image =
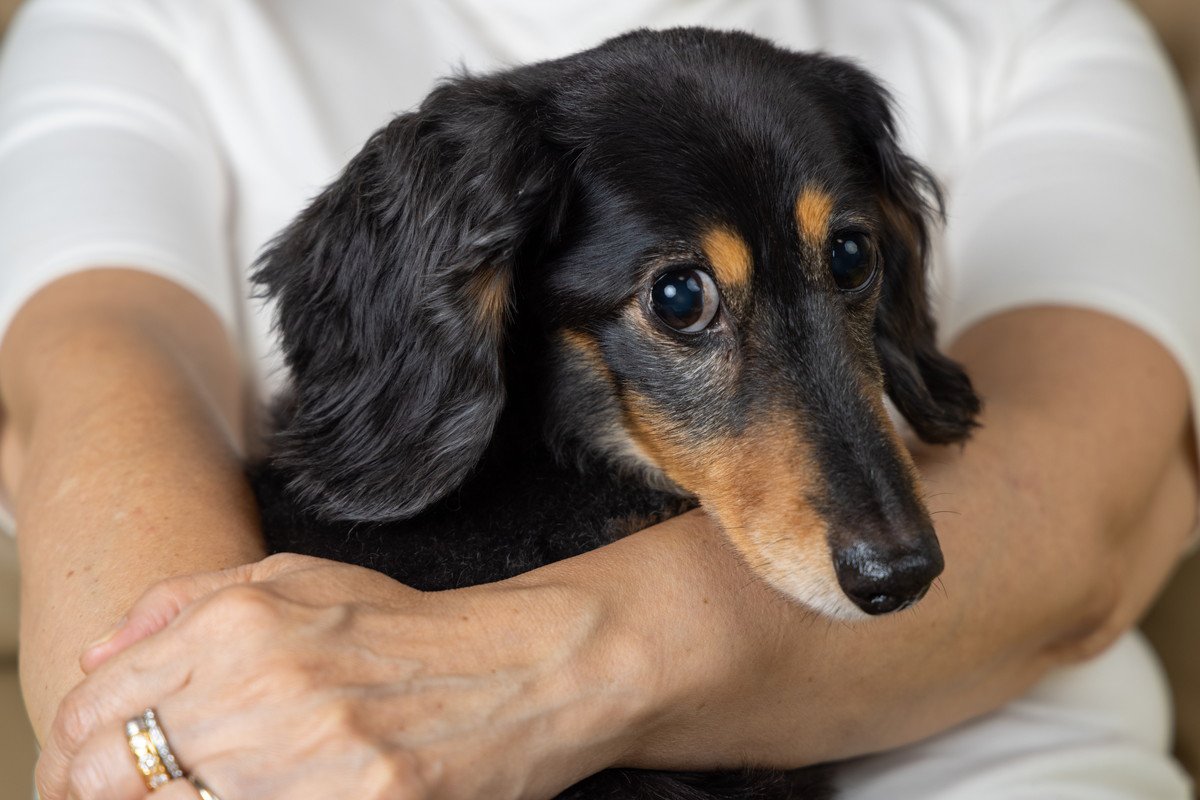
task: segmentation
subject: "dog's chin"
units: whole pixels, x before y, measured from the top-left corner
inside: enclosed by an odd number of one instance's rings
[[[782,594],[790,601],[803,606],[823,616],[842,621],[863,621],[871,618],[849,599],[836,583],[831,588],[822,581],[813,581],[802,575],[765,576],[767,583]]]
[[[803,539],[770,533],[775,526],[761,519],[754,521],[753,516],[735,512],[731,517],[742,522],[727,524],[722,513],[713,505],[705,506],[701,496],[701,504],[720,525],[728,539],[757,576],[789,601],[806,607],[823,616],[843,621],[865,620],[871,618],[848,598],[838,582],[831,554],[824,535]],[[684,496],[692,494],[672,480],[634,440],[622,431],[604,440],[604,451],[612,462],[632,471],[657,488]],[[813,529],[813,519],[809,510],[793,527],[798,530]]]
[[[747,536],[729,536],[731,541],[760,579],[794,603],[804,606],[823,616],[844,621],[864,620],[870,618],[843,591],[837,579],[832,558],[823,537],[806,541],[770,535],[750,528]]]

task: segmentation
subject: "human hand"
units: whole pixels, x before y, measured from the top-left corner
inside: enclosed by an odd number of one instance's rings
[[[418,592],[371,570],[310,557],[280,554],[249,566],[166,581],[149,590],[131,610],[127,622],[107,641],[86,651],[82,663],[90,676],[64,699],[37,768],[37,783],[43,800],[71,798],[144,798],[148,793],[131,757],[123,729],[125,721],[154,706],[182,767],[206,781],[224,800],[287,798],[546,798],[617,759],[642,699],[630,690],[628,648],[614,647],[602,607],[578,589],[523,581],[434,594]],[[156,798],[198,796],[186,781],[173,781]]]

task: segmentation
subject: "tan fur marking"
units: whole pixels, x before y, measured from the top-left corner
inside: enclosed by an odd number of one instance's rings
[[[511,277],[505,269],[486,269],[475,274],[467,282],[467,291],[474,302],[480,322],[496,330],[502,328],[506,319],[510,302]]]
[[[891,201],[884,199],[879,203],[886,226],[899,233],[909,261],[907,269],[921,269],[924,255],[919,228],[921,224],[920,215],[913,211]]]
[[[701,246],[706,256],[713,267],[718,281],[724,288],[740,288],[748,285],[752,274],[753,264],[750,248],[744,239],[727,227],[719,227],[708,230],[702,237]]]
[[[834,206],[833,198],[821,189],[807,188],[799,196],[796,203],[795,214],[798,229],[802,239],[812,247],[818,248],[823,245],[828,235],[830,219]]]
[[[825,535],[828,525],[808,501],[818,493],[810,477],[818,474],[807,443],[802,440],[795,426],[781,420],[767,420],[741,436],[717,438],[702,442],[689,442],[677,425],[642,398],[635,395],[625,398],[628,433],[674,483],[698,496],[704,508],[719,522],[727,537],[754,572],[784,594],[827,613],[845,617],[859,616],[840,591]]]
[[[661,473],[654,468],[653,460],[629,434],[628,427],[622,420],[623,415],[617,399],[617,381],[611,369],[603,357],[599,342],[592,334],[574,329],[565,329],[558,333],[563,346],[579,357],[583,365],[601,381],[608,385],[614,405],[614,417],[594,421],[593,441],[608,445],[608,451],[619,454],[629,459],[629,463],[635,464],[647,471],[647,477],[661,480]]]
[[[611,371],[603,358],[598,341],[592,336],[579,330],[565,329],[561,333],[563,340],[585,358],[596,373],[600,374],[609,384],[615,384]]]

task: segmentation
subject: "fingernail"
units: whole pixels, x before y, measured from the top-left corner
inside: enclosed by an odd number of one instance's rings
[[[89,651],[107,643],[112,640],[115,636],[122,628],[128,620],[128,616],[123,616],[114,627],[110,631],[100,638],[92,642],[86,646],[85,651]]]

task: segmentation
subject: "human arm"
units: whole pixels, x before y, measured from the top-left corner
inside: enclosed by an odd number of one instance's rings
[[[23,684],[36,731],[44,737],[59,697],[79,679],[78,648],[116,621],[142,589],[162,577],[232,564],[261,554],[239,460],[248,355],[238,352],[240,279],[230,264],[227,167],[204,102],[181,62],[182,47],[161,5],[130,0],[90,5],[44,0],[22,4],[0,51],[0,392],[4,403],[4,485],[15,506],[23,579]]]
[[[905,744],[1006,702],[1053,666],[1088,656],[1131,625],[1178,560],[1197,508],[1187,394],[1179,368],[1157,343],[1130,326],[1094,312],[1037,308],[994,317],[969,331],[955,348],[989,400],[983,428],[963,451],[924,449],[918,456],[949,565],[938,590],[912,611],[855,625],[833,624],[785,601],[755,581],[702,514],[687,515],[593,552],[493,586],[427,596],[361,570],[305,559],[271,561],[226,576],[225,588],[212,593],[212,577],[167,582],[138,604],[133,618],[163,618],[162,608],[189,608],[162,633],[132,644],[132,632],[86,657],[95,674],[63,704],[50,750],[53,764],[69,764],[76,794],[86,797],[99,778],[140,797],[137,775],[129,768],[119,722],[148,705],[157,705],[187,766],[216,786],[236,787],[257,797],[319,797],[330,786],[361,788],[363,762],[415,797],[546,797],[592,770],[611,763],[677,769],[755,764],[797,766]],[[283,707],[274,736],[247,724],[246,708]],[[40,775],[45,797],[55,800],[69,769],[46,769]],[[221,640],[220,657],[205,645],[232,619],[241,636]],[[317,776],[302,767],[315,751],[330,757]],[[269,776],[262,769],[261,741],[271,741]],[[316,731],[299,742],[278,731]]]
[[[1059,252],[1055,253],[1056,258],[1048,259],[1029,259],[1030,253],[1026,252],[1013,252],[1010,246],[1027,242],[1026,230],[1020,230],[1021,226],[1017,226],[1017,232],[1002,229],[998,230],[994,222],[995,216],[988,213],[975,213],[968,216],[980,222],[987,220],[996,234],[996,238],[1000,244],[1009,245],[1009,250],[1003,247],[985,248],[980,247],[975,249],[976,260],[981,260],[984,255],[988,256],[1006,267],[1014,267],[1032,261],[1035,268],[1058,267],[1061,263],[1069,266],[1074,264],[1076,269],[1083,269],[1092,268],[1092,259],[1083,256],[1078,249],[1082,243],[1086,242],[1086,238],[1081,238],[1077,235],[1063,235],[1063,231],[1057,228],[1051,231],[1044,224],[1044,217],[1041,221],[1035,218],[1030,219],[1030,230],[1041,230],[1053,233],[1058,240],[1064,243],[1068,243],[1073,249],[1066,253],[1066,258],[1058,259],[1063,253]],[[1112,234],[1107,240],[1096,245],[1096,249],[1103,250],[1118,247],[1126,249],[1135,249],[1142,258],[1146,258],[1146,251],[1150,250],[1151,256],[1161,255],[1164,249],[1170,249],[1179,243],[1178,237],[1166,237],[1159,235],[1159,229],[1153,225],[1133,224],[1146,222],[1141,216],[1127,215],[1123,212],[1137,211],[1138,209],[1121,208],[1114,214],[1113,207],[1117,198],[1097,191],[1094,187],[1089,184],[1083,187],[1086,191],[1079,193],[1086,197],[1101,197],[1106,207],[1102,209],[1106,214],[1096,214],[1090,218],[1098,220],[1105,220],[1112,216],[1125,221],[1135,230],[1146,231],[1150,241],[1143,240],[1139,237],[1124,236],[1117,226],[1109,225],[1105,226],[1103,232],[1107,234]],[[215,620],[219,620],[221,615],[211,609],[219,609],[223,606],[230,610],[236,609],[251,603],[259,603],[255,606],[247,606],[261,609],[262,592],[279,594],[283,591],[281,587],[282,582],[281,576],[268,573],[265,567],[263,572],[259,573],[263,579],[263,586],[253,592],[219,593],[212,598],[212,602],[196,608],[195,613],[189,617],[195,624],[207,614],[210,625]],[[1027,203],[1027,198],[1030,192],[1030,186],[1035,186],[1040,184],[1030,182],[1027,175],[1015,175],[1009,183],[1012,191],[1017,194],[1018,202]],[[1162,212],[1171,210],[1171,204],[1166,209],[1156,206],[1145,212],[1146,216],[1153,217],[1155,224],[1168,231],[1172,230],[1171,220],[1174,218],[1169,214]],[[295,598],[303,599],[306,591],[313,591],[320,588],[320,583],[314,580],[311,586],[305,586],[303,581],[293,581],[289,586],[287,591]],[[187,725],[182,723],[172,730],[180,733],[183,738],[184,754],[192,753],[202,768],[206,769],[204,755],[190,748],[185,733],[188,729]],[[585,599],[581,593],[575,593],[568,591],[570,587],[568,583],[560,582],[556,585],[560,592],[580,602],[568,604],[573,608],[581,604],[586,605]],[[1016,172],[1013,167],[1014,163],[1013,158],[997,158],[994,162],[994,167],[1006,170],[1010,173]],[[1046,160],[1044,151],[1033,154],[1039,157],[1030,159],[1029,166],[1043,172]],[[395,628],[406,630],[408,640],[416,638],[412,632],[414,627],[419,624],[420,614],[416,620],[408,619],[408,625],[397,624]],[[448,653],[444,652],[438,653],[435,647],[431,657],[435,659],[442,659],[443,663],[451,661],[451,656],[458,658],[462,655],[458,652]],[[758,664],[752,650],[743,651],[735,649],[734,654],[743,657],[754,667]],[[608,644],[617,646],[604,648],[605,652],[621,654],[620,641],[609,641]],[[234,680],[245,676],[241,674],[230,675],[230,682],[214,681],[213,685],[222,686],[230,686]],[[1136,173],[1140,165],[1123,164],[1126,169],[1120,174],[1125,175]],[[72,709],[77,712],[87,707],[84,701],[76,700],[74,705],[68,707],[68,712]],[[630,604],[630,608],[637,610],[643,610],[647,607],[644,602],[640,603],[635,601]],[[262,645],[266,639],[259,639],[249,643],[239,642],[237,646],[248,647],[252,644]],[[484,597],[489,596],[489,590],[480,590],[469,594],[473,597]],[[457,633],[461,630],[456,626],[440,631],[446,635],[450,635],[451,631]],[[1001,271],[993,273],[998,276],[1006,276],[1001,280],[1007,280],[1011,283],[1017,284],[1008,278],[1009,273]],[[439,605],[443,608],[452,601],[448,598],[444,598],[433,605]],[[413,718],[424,720],[429,719],[429,714],[412,714]],[[256,662],[252,659],[239,663],[238,667],[243,668]],[[468,753],[469,748],[454,748],[456,754]],[[1164,160],[1164,164],[1169,163],[1172,169],[1178,170],[1177,162]],[[178,633],[187,628],[181,618],[180,627],[172,633]],[[77,714],[67,713],[65,719],[81,719]],[[473,641],[467,636],[455,638],[457,642]],[[1184,204],[1175,204],[1176,215],[1179,209],[1186,211]],[[1045,270],[1045,274],[1059,277],[1061,273]],[[503,766],[508,767],[515,759],[507,759],[503,761]],[[109,671],[110,675],[120,670],[118,666],[113,666]],[[210,632],[218,632],[221,628],[217,625],[213,625]],[[623,595],[629,591],[627,586],[621,585],[621,591]],[[1053,143],[1048,138],[1042,137],[1049,148]],[[144,696],[148,700],[153,700],[153,691]],[[961,259],[961,263],[972,263],[972,258]],[[691,640],[681,643],[686,647],[692,647]],[[707,628],[702,633],[707,636],[714,635]],[[171,640],[169,636],[157,642],[161,644]],[[424,599],[413,601],[418,605],[426,603]],[[536,640],[544,644],[546,634],[542,633],[543,638]],[[412,645],[411,641],[407,641],[405,646],[411,649]],[[700,532],[690,532],[686,535],[700,535]],[[1132,259],[1127,263],[1131,265],[1139,262]],[[244,578],[247,573],[243,571],[237,574]],[[989,475],[988,471],[980,471],[980,475]],[[976,181],[982,184],[992,182],[985,180]],[[1083,402],[1090,402],[1090,398],[1083,398]],[[140,691],[146,691],[146,687],[138,687]],[[1012,297],[1005,297],[1005,302],[1010,301]],[[245,609],[233,613],[246,613]],[[173,697],[166,697],[165,702],[170,701]],[[687,607],[680,605],[674,608],[679,609]],[[1073,98],[1077,93],[1067,93]],[[1066,279],[1063,283],[1071,283],[1070,279]],[[530,606],[535,609],[538,604],[535,603]],[[665,585],[672,586],[668,579]],[[1042,207],[1033,210],[1041,212]],[[1167,248],[1162,247],[1163,242],[1167,244]],[[1180,248],[1174,248],[1177,255]],[[268,597],[272,604],[276,601]],[[270,630],[270,626],[265,626],[265,630]],[[1071,231],[1072,234],[1078,234],[1078,231]],[[1081,398],[1077,397],[1075,402],[1079,402]],[[453,597],[462,597],[466,595],[456,595]],[[272,564],[278,564],[283,562],[276,561]],[[585,640],[593,640],[588,637],[584,637]],[[667,647],[667,652],[671,652],[671,648]],[[480,774],[477,769],[473,774]],[[1115,236],[1119,241],[1113,242]],[[1053,47],[1048,49],[1057,52]],[[654,584],[643,584],[650,587]],[[202,611],[206,607],[210,611]],[[142,654],[150,651],[142,650]],[[220,769],[214,765],[212,769]],[[1186,292],[1180,294],[1186,297]],[[197,630],[193,625],[191,630]],[[194,641],[204,641],[200,638]],[[1050,176],[1055,179],[1059,176]],[[1030,216],[1037,217],[1036,213]],[[222,640],[223,647],[226,642]],[[175,709],[170,713],[174,715]],[[959,227],[964,227],[960,222]],[[443,652],[448,649],[442,648]],[[1123,251],[1121,255],[1127,254]],[[129,767],[126,762],[124,766]]]
[[[1134,623],[1172,569],[1194,528],[1197,497],[1193,440],[1188,430],[1187,389],[1175,362],[1148,336],[1111,318],[1083,311],[1047,307],[1003,314],[974,327],[953,347],[987,400],[982,427],[962,451],[921,448],[916,454],[948,566],[941,580],[912,612],[849,628],[770,613],[769,597],[755,597],[747,581],[727,583],[720,602],[713,582],[703,589],[716,608],[729,610],[727,628],[680,630],[681,641],[702,642],[721,637],[697,659],[720,664],[721,653],[760,653],[772,659],[764,671],[726,660],[727,675],[755,675],[757,686],[727,682],[734,692],[722,713],[713,712],[722,695],[713,687],[675,687],[676,698],[703,698],[703,710],[681,702],[649,740],[651,751],[685,747],[670,731],[702,728],[713,736],[700,751],[778,753],[780,763],[822,761],[894,747],[944,729],[1013,698],[1049,668],[1096,653]],[[715,582],[725,571],[705,572],[699,556],[671,583],[686,590],[706,575]],[[758,645],[730,647],[719,641],[726,635],[758,638]],[[646,543],[628,542],[630,565],[648,557],[632,549]],[[696,674],[685,663],[671,673]],[[622,592],[634,592],[625,576]]]
[[[55,282],[30,300],[12,324],[0,350],[0,389],[5,411],[2,436],[4,484],[15,501],[22,572],[21,672],[26,702],[36,732],[44,738],[61,697],[83,677],[78,664],[79,649],[111,627],[145,588],[169,576],[218,569],[258,559],[263,554],[256,511],[241,466],[244,396],[240,368],[222,325],[200,300],[163,279],[133,270],[87,271]]]

